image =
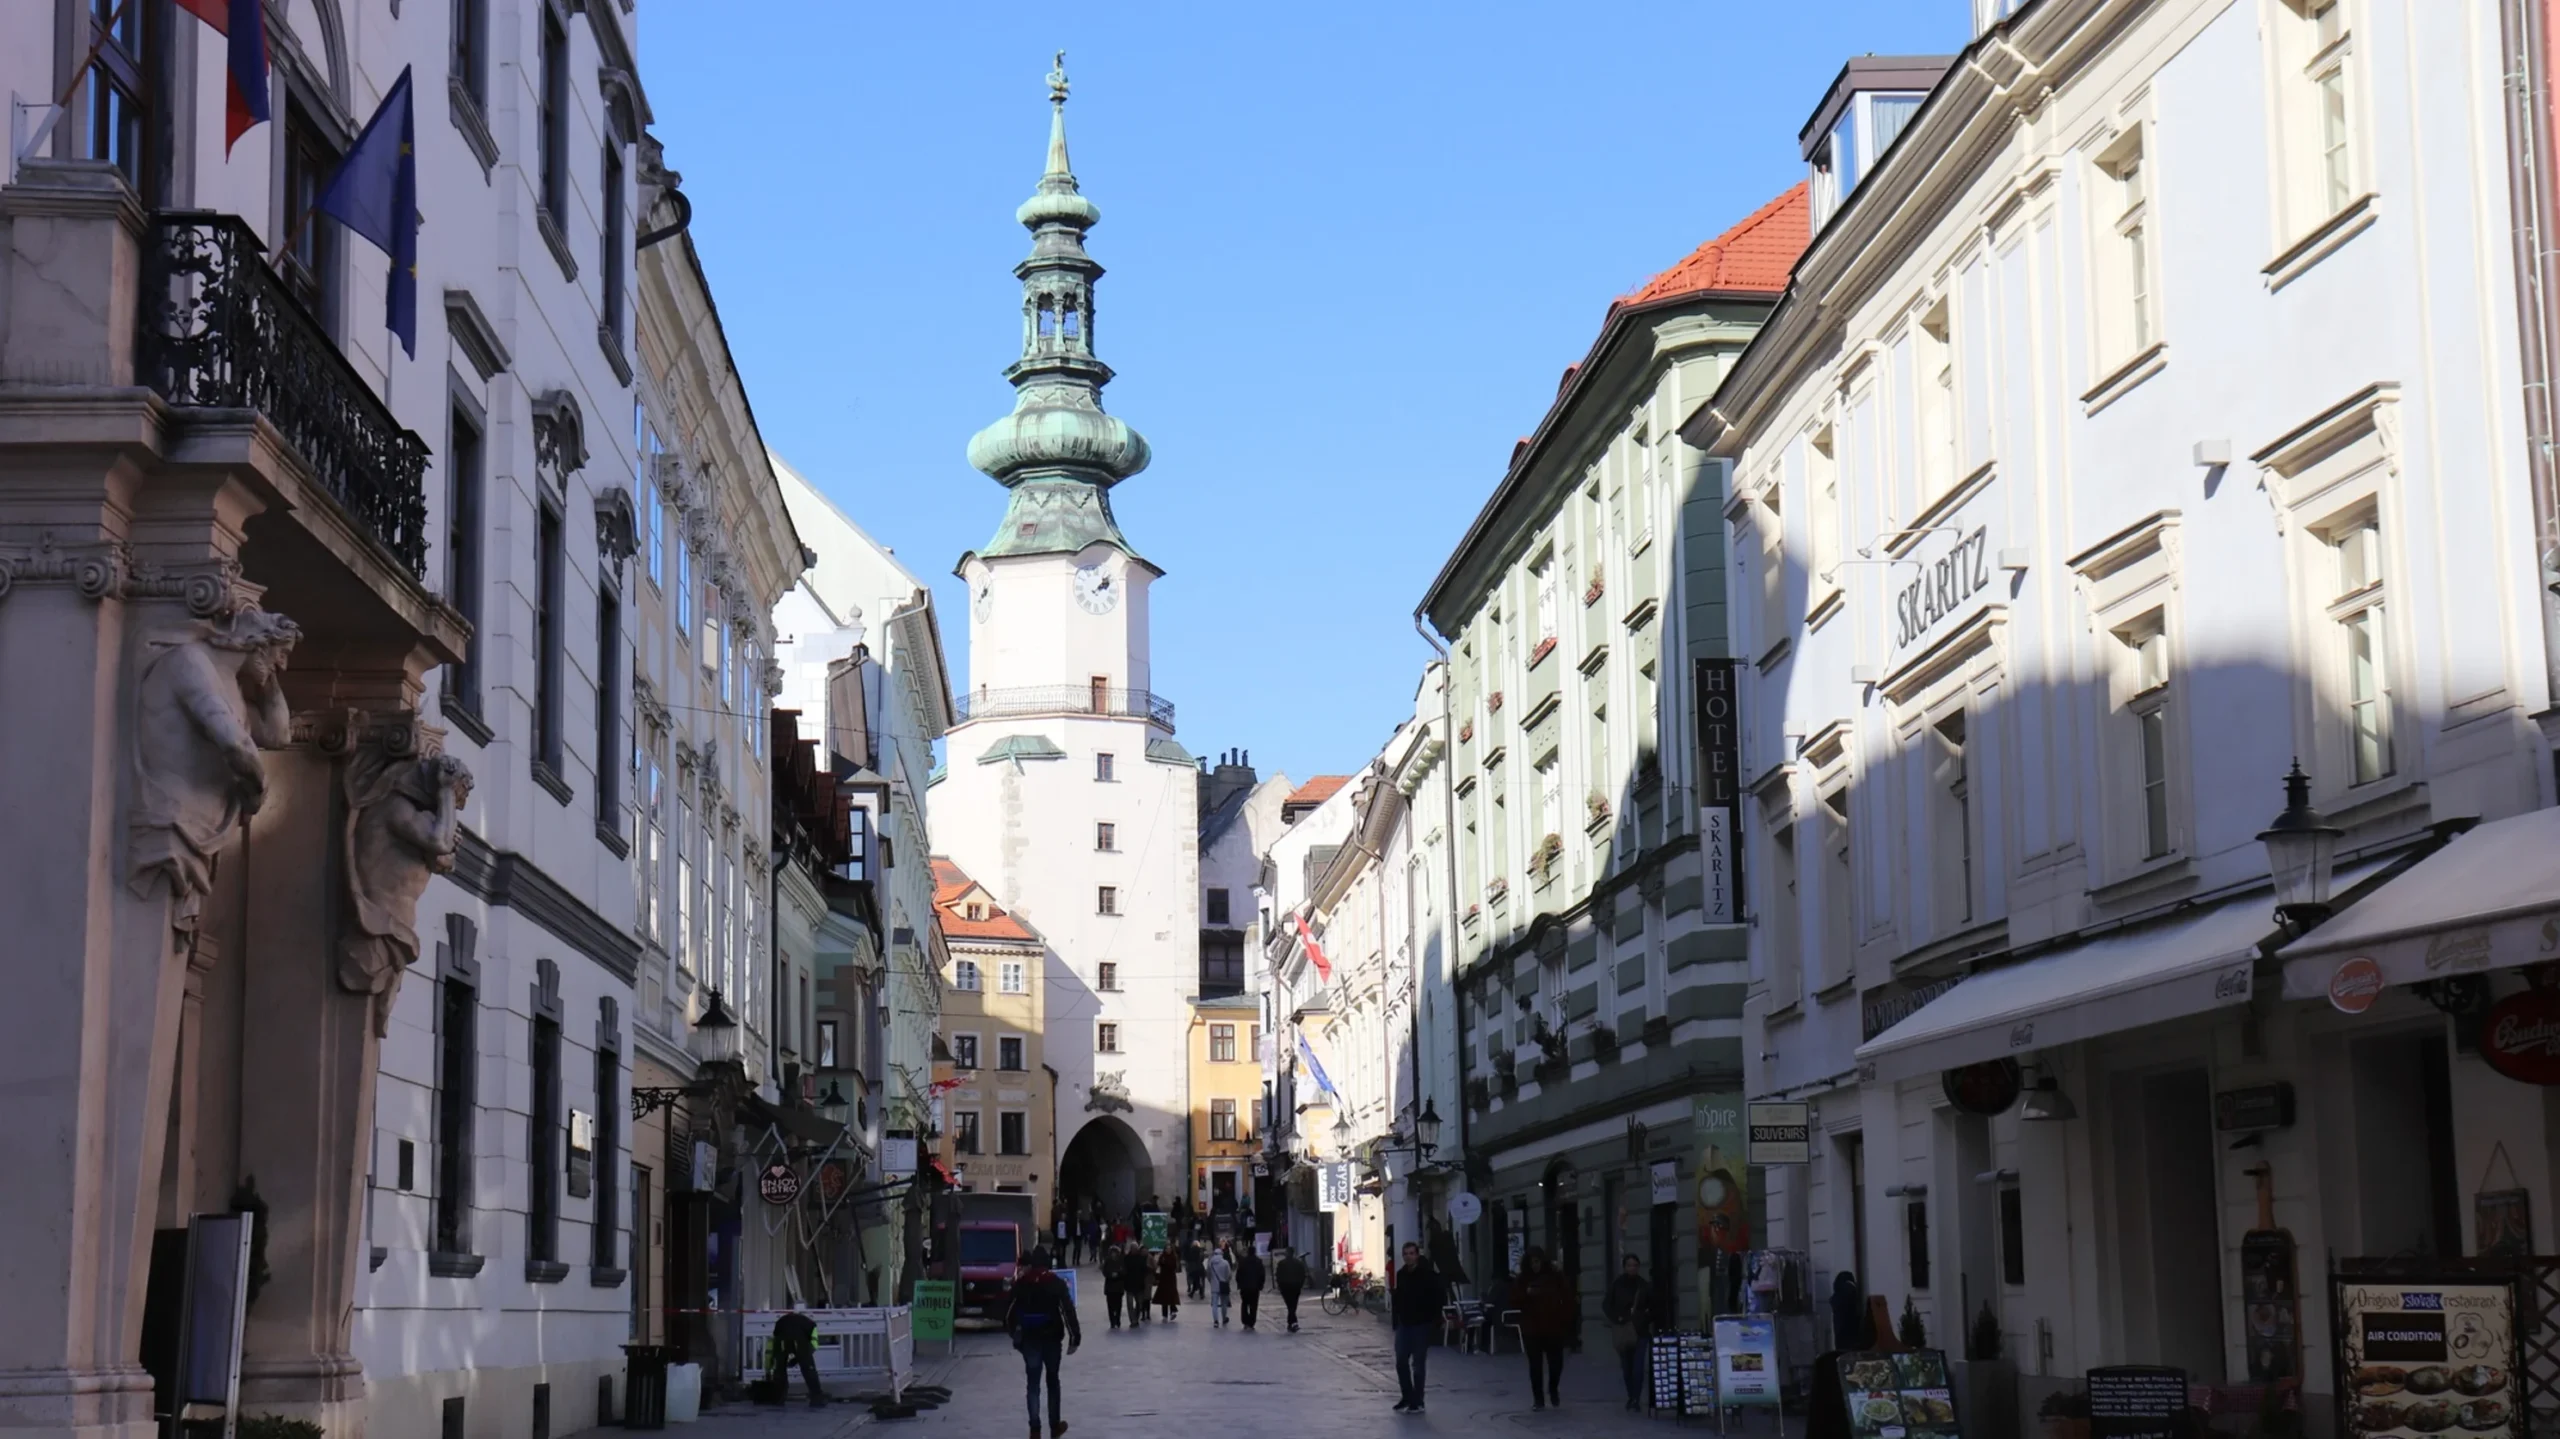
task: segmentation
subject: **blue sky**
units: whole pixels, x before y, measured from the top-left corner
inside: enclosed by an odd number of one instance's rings
[[[1042,168],[1050,52],[1069,51],[1071,149],[1083,191],[1100,205],[1097,348],[1118,373],[1105,403],[1150,438],[1154,464],[1114,493],[1124,533],[1168,575],[1155,587],[1154,687],[1179,705],[1179,738],[1196,754],[1246,747],[1264,773],[1346,772],[1365,761],[1410,711],[1426,649],[1410,623],[1421,594],[1596,331],[1608,303],[1800,178],[1795,132],[1850,54],[1948,51],[1965,40],[1968,0],[1613,3],[1006,4],[689,4],[647,8],[642,42],[656,132],[695,203],[694,231],[765,438],[935,587],[957,685],[965,676],[967,599],[950,566],[993,531],[1003,491],[964,461],[968,436],[1009,409],[1025,234],[1010,218]]]

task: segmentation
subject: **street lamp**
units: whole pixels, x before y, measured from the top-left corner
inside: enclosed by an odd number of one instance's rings
[[[849,1115],[851,1102],[842,1089],[839,1081],[831,1079],[827,1091],[818,1099],[817,1106],[823,1117],[840,1125],[845,1123]]]
[[[708,990],[708,1001],[703,1014],[695,1021],[692,1048],[698,1061],[704,1065],[740,1063],[743,1041],[737,1024],[726,1008],[720,990]]]
[[[2287,806],[2258,837],[2267,849],[2280,922],[2297,932],[2305,931],[2328,917],[2336,846],[2343,833],[2310,804],[2309,780],[2296,759],[2285,779]]]
[[[1427,1097],[1424,1106],[1415,1122],[1415,1136],[1420,1152],[1426,1156],[1436,1148],[1441,1133],[1442,1121],[1436,1110],[1436,1104]]]
[[[1332,1129],[1332,1133],[1338,1152],[1341,1156],[1347,1157],[1354,1138],[1354,1131],[1347,1113],[1338,1115]]]

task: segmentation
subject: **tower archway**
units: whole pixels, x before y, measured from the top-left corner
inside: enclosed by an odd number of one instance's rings
[[[1058,1175],[1058,1193],[1073,1213],[1090,1214],[1098,1200],[1105,1218],[1116,1221],[1130,1214],[1142,1201],[1159,1196],[1153,1164],[1139,1136],[1125,1121],[1114,1115],[1100,1113],[1087,1120],[1070,1141],[1062,1157]]]

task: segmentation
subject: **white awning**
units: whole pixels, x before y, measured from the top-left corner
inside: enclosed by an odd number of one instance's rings
[[[2269,896],[2259,893],[2098,938],[2018,964],[1976,973],[1855,1051],[1863,1075],[1887,1082],[2069,1043],[2247,1002],[2252,995],[2253,965],[2261,944],[2276,932]]]
[[[2389,986],[2560,959],[2560,809],[2542,809],[2475,827],[2282,951],[2287,998],[2325,998],[2339,967],[2356,959],[2372,960]]]

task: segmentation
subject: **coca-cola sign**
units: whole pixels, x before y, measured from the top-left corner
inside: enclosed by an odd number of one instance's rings
[[[2492,1006],[2483,1021],[2480,1044],[2481,1057],[2496,1071],[2519,1082],[2543,1086],[2560,1085],[2560,989],[2528,989]]]

